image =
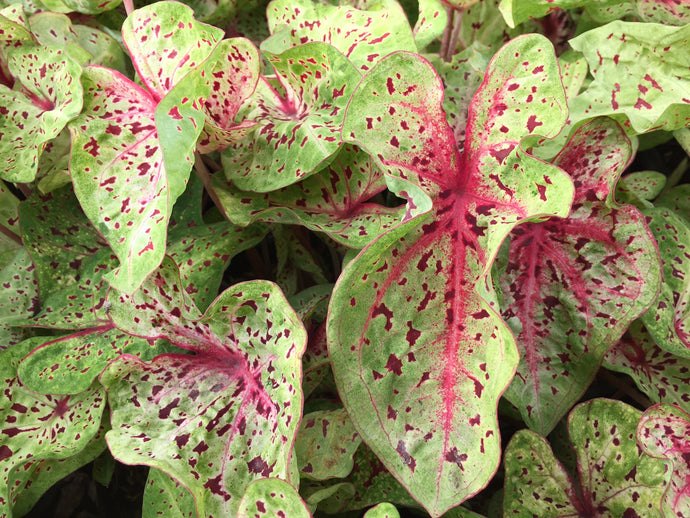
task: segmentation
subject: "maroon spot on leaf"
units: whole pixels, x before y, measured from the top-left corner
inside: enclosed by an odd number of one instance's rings
[[[397,410],[393,409],[391,405],[388,405],[387,412],[387,418],[391,420],[395,420],[397,418],[397,414],[398,414]]]
[[[372,370],[372,375],[374,380],[378,380],[383,378],[383,375],[375,370]]]
[[[414,473],[416,466],[416,461],[407,451],[404,443],[401,439],[397,444],[396,450],[403,460],[406,466]]]
[[[652,109],[652,105],[650,104],[646,101],[640,98],[638,98],[634,106],[635,109],[639,109],[644,108],[649,110]]]
[[[327,430],[329,423],[330,422],[326,419],[323,419],[322,424],[322,434],[324,438],[327,437]]]
[[[384,303],[380,303],[374,310],[372,314],[372,319],[380,315],[386,316],[386,323],[384,327],[388,332],[392,327],[392,321],[393,313]]]
[[[453,447],[450,451],[446,453],[445,458],[446,461],[456,464],[460,469],[464,471],[462,463],[468,459],[468,455],[465,453],[460,454],[456,447]]]
[[[652,78],[649,74],[644,75],[644,80],[650,82],[652,87],[659,90],[659,91],[663,92],[663,88],[659,85],[657,81]]]
[[[390,141],[390,144],[395,147],[398,148],[399,146],[399,142],[396,136],[393,136]]]
[[[543,125],[543,123],[539,121],[537,121],[537,119],[536,115],[531,115],[528,119],[527,123],[526,124],[528,131],[531,133],[538,127]]]
[[[92,157],[97,157],[99,153],[99,146],[96,140],[93,136],[91,136],[89,142],[87,143],[83,146],[83,150],[89,153]]]
[[[262,513],[266,513],[266,509],[265,505],[263,501],[257,500],[256,505],[257,511]],[[306,472],[306,468],[302,471]]]
[[[210,490],[212,493],[223,497],[224,500],[227,501],[232,497],[224,490],[222,486],[222,474],[208,480],[203,487]]]
[[[304,473],[312,473],[313,471],[313,467],[311,463],[308,463],[307,465],[303,467],[301,471]]]
[[[471,426],[475,426],[479,425],[481,421],[481,417],[480,414],[478,414],[474,417],[469,419],[469,423]]]
[[[1,445],[0,448],[0,461],[2,461],[8,458],[9,458],[13,455],[13,451],[7,446],[5,445]]]
[[[22,413],[22,414],[27,412],[28,410],[29,409],[25,406],[18,403],[14,403],[10,409],[16,412]]]
[[[178,448],[182,448],[184,446],[188,443],[190,437],[189,433],[175,437],[175,441],[177,444]]]
[[[477,398],[481,398],[484,386],[477,380],[475,378],[474,382],[475,388],[475,394]]]
[[[393,79],[389,77],[387,80],[387,86],[388,92],[390,95],[394,94],[396,90],[394,86]]]
[[[197,444],[197,445],[192,451],[198,454],[202,454],[203,453],[209,449],[209,447],[206,442],[202,441]]]
[[[117,136],[121,134],[122,130],[120,126],[109,124],[106,129],[105,132],[112,135]]]
[[[402,374],[402,361],[398,357],[393,354],[390,354],[387,361],[385,367],[388,371],[393,373],[399,376]]]
[[[539,194],[540,200],[545,201],[546,201],[546,187],[545,185],[535,184],[537,185],[537,189]]]
[[[257,456],[251,460],[247,463],[249,473],[260,474],[265,477],[268,477],[272,471],[272,467],[267,464],[265,460],[258,456]]]
[[[507,144],[500,148],[492,148],[489,152],[490,155],[498,161],[500,165],[503,165],[504,161],[511,153],[515,146],[514,144]]]
[[[171,411],[179,405],[180,399],[181,398],[175,398],[167,405],[159,411],[158,417],[161,419],[167,419],[170,415]]]
[[[544,67],[543,65],[539,65],[532,70],[532,74],[536,75],[543,72],[544,71]]]
[[[413,347],[421,335],[421,332],[417,330],[412,327],[412,322],[408,321],[407,323],[408,327],[408,331],[406,335],[406,340],[411,348]]]

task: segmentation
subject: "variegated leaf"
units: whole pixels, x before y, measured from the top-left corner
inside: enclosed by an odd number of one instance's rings
[[[611,119],[601,118],[582,126],[553,162],[571,175],[576,187],[571,213],[567,218],[552,218],[542,223],[527,223],[514,229],[510,237],[510,257],[504,274],[500,280],[503,294],[502,315],[516,335],[521,358],[517,373],[505,396],[519,408],[523,419],[532,430],[546,436],[582,395],[593,379],[605,353],[623,334],[631,322],[654,302],[661,285],[661,271],[656,245],[641,212],[631,205],[618,205],[613,200],[612,191],[621,173],[631,159],[632,147],[623,130]]]
[[[175,345],[193,351],[194,355],[169,354],[158,356],[150,364],[126,355],[111,364],[101,376],[111,405],[113,429],[106,438],[115,457],[126,463],[149,465],[168,473],[191,491],[199,514],[235,515],[247,486],[257,478],[276,477],[296,483],[296,470],[291,451],[301,411],[300,360],[306,344],[306,335],[300,322],[275,285],[264,280],[239,284],[221,294],[203,316],[192,306],[180,283],[178,268],[169,258],[132,296],[120,293],[109,314],[119,328],[142,337],[165,338]]]
[[[329,350],[340,396],[359,434],[407,489],[435,517],[478,492],[491,478],[500,456],[496,414],[497,401],[512,376],[517,359],[513,337],[496,313],[496,299],[485,277],[504,237],[518,221],[550,212],[565,216],[572,196],[572,184],[560,169],[527,156],[519,145],[529,135],[555,136],[565,121],[565,100],[552,47],[544,37],[534,35],[518,38],[504,47],[493,59],[470,107],[463,155],[457,153],[454,136],[441,109],[443,89],[433,69],[419,57],[404,53],[392,54],[368,74],[356,91],[347,113],[342,135],[367,149],[388,173],[418,182],[434,200],[432,211],[384,234],[349,263],[338,280],[331,301],[328,330]]]
[[[236,518],[254,518],[263,515],[290,518],[311,518],[311,514],[295,488],[283,480],[275,478],[263,478],[251,483],[244,494]]]

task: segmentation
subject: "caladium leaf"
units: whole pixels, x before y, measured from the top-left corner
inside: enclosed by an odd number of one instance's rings
[[[12,4],[0,10],[0,85],[3,85],[11,89],[15,83],[15,79],[9,69],[8,64],[8,51],[23,44],[36,44],[35,38],[31,32],[27,22],[26,15],[22,6],[18,4]]]
[[[348,59],[332,46],[324,43],[310,43],[305,45],[291,48],[280,54],[266,54],[276,73],[278,79],[272,82],[262,77],[253,96],[242,112],[244,118],[257,123],[247,138],[223,151],[223,163],[227,177],[241,189],[249,191],[268,192],[296,183],[324,167],[342,146],[340,132],[345,107],[361,75]]]
[[[167,257],[161,267],[131,297],[120,292],[109,313],[117,327],[142,337],[167,339],[174,345],[193,351],[194,355],[167,354],[159,356],[148,364],[126,354],[110,365],[101,376],[101,383],[106,387],[112,411],[113,430],[106,435],[110,450],[117,459],[128,464],[146,464],[170,474],[193,494],[198,513],[235,516],[246,487],[257,478],[276,477],[296,483],[297,475],[291,452],[301,411],[300,359],[306,344],[306,332],[275,284],[263,281],[241,283],[222,293],[202,316],[189,300],[181,285],[176,265]]]
[[[662,404],[649,408],[640,419],[637,429],[637,438],[641,446],[648,455],[670,460],[672,472],[669,483],[662,500],[662,511],[665,516],[672,516],[683,518],[690,516],[690,462],[687,457],[690,450],[690,414],[673,405],[667,404]]]
[[[25,471],[21,468],[30,462],[35,462],[41,459],[58,459],[70,457],[85,448],[98,431],[105,402],[102,388],[96,384],[83,393],[65,397],[36,394],[24,388],[17,379],[16,371],[19,361],[31,350],[32,344],[30,340],[13,346],[0,353],[0,377],[4,389],[0,396],[0,460],[0,513],[11,515],[10,509],[17,497],[16,490],[32,475],[30,470]]]
[[[10,182],[32,182],[36,175],[39,157],[47,141],[57,136],[69,121],[78,115],[82,108],[82,86],[79,80],[82,70],[80,65],[63,51],[53,48],[33,46],[22,46],[10,52],[8,66],[11,74],[23,87],[11,89],[0,83],[0,155],[3,161],[0,177]]]
[[[373,3],[375,7],[369,10],[356,8],[349,5],[334,6],[326,3],[315,3],[310,0],[273,0],[267,10],[268,25],[272,36],[261,44],[262,50],[277,54],[289,48],[309,42],[323,42],[332,45],[348,58],[362,73],[370,70],[376,62],[392,52],[400,50],[416,51],[417,47],[405,13],[397,1],[385,0]]]
[[[43,4],[51,11],[62,13],[76,12],[86,14],[97,14],[105,12],[115,8],[120,4],[122,0],[40,0],[39,4]],[[45,8],[41,5],[41,9]]]
[[[634,133],[642,133],[657,129],[672,130],[686,126],[690,121],[690,104],[685,87],[690,76],[686,66],[675,58],[682,49],[687,49],[690,38],[690,26],[677,27],[616,21],[601,27],[590,30],[569,41],[571,46],[585,55],[594,79],[587,89],[569,102],[572,122],[598,115],[614,115],[627,117]]]
[[[531,35],[514,40],[495,55],[471,104],[463,155],[456,151],[454,136],[441,108],[443,90],[438,76],[425,60],[407,53],[395,53],[379,63],[361,82],[348,108],[342,134],[369,151],[391,175],[415,179],[433,199],[433,210],[384,234],[347,265],[334,288],[328,322],[329,351],[340,396],[359,434],[410,493],[435,517],[479,491],[491,477],[500,457],[496,412],[497,401],[515,371],[517,357],[513,336],[495,311],[496,301],[486,277],[502,240],[518,221],[546,213],[566,214],[572,197],[572,183],[561,170],[527,155],[520,147],[522,139],[533,134],[554,136],[566,120],[565,96],[559,79],[557,62],[550,43],[543,36]]]
[[[639,171],[627,175],[621,178],[616,187],[616,199],[624,202],[633,204],[640,208],[647,208],[652,207],[651,201],[655,199],[660,193],[666,184],[666,175],[655,171]]]
[[[197,516],[195,508],[195,501],[187,489],[174,479],[165,473],[155,468],[150,468],[144,494],[144,499],[142,509],[142,518],[157,518],[161,516],[172,516],[184,518],[192,518]]]
[[[690,184],[686,184],[675,187],[657,198],[656,202],[656,206],[661,207],[665,207],[672,210],[678,216],[685,219],[689,227],[690,225]]]
[[[637,320],[632,324],[622,339],[608,351],[604,358],[604,366],[609,369],[625,373],[632,377],[639,389],[647,395],[653,403],[673,403],[686,410],[690,410],[690,359],[677,356],[658,347],[641,322]]]
[[[148,361],[160,354],[179,351],[164,340],[144,339],[132,336],[113,327],[110,323],[106,322],[100,326],[55,338],[36,337],[31,339],[35,348],[19,365],[18,374],[24,385],[30,390],[40,393],[63,394],[77,394],[86,390],[112,360],[126,354]]]
[[[446,7],[441,0],[419,0],[418,5],[419,13],[413,29],[413,33],[416,45],[420,51],[440,36],[445,29],[448,22],[448,15]]]
[[[21,321],[32,316],[39,306],[38,293],[35,266],[25,248],[19,248],[0,271],[0,285],[3,295],[0,299],[0,352],[22,341],[31,334],[31,330],[23,327],[13,327],[13,323]]]
[[[509,27],[500,12],[499,7],[501,0],[480,0],[462,11],[462,16],[459,23],[458,41],[463,42],[480,42],[495,51],[510,39],[524,33],[519,29],[514,29]]]
[[[361,439],[355,430],[345,410],[341,409],[318,411],[303,415],[302,421],[295,445],[295,450],[301,475],[311,479],[320,480],[331,478],[345,478],[352,471],[354,454],[361,443]]]
[[[555,457],[547,442],[539,435],[529,430],[521,430],[515,434],[508,445],[505,455],[506,476],[503,511],[504,515],[549,517],[598,515],[603,516],[636,516],[661,517],[660,501],[668,478],[664,461],[650,457],[641,452],[635,439],[635,432],[641,412],[621,402],[599,399],[579,405],[571,412],[568,422],[569,434],[578,459],[578,480],[574,481]]]
[[[242,104],[254,93],[259,79],[261,60],[257,49],[249,40],[242,38],[233,38],[220,43],[211,59],[213,64],[209,71],[210,93],[204,104],[203,110],[206,116],[206,122],[197,147],[201,154],[223,149],[245,137],[256,123],[252,121],[235,122],[235,118]]]
[[[386,185],[382,172],[367,153],[347,144],[328,167],[298,183],[270,193],[257,193],[239,190],[230,182],[221,180],[217,174],[214,178],[214,185],[229,219],[240,225],[245,225],[253,221],[261,221],[288,224],[300,224],[313,231],[325,233],[338,242],[352,248],[362,248],[384,232],[402,220],[406,207],[387,207],[371,201],[372,197],[386,189]]]
[[[663,282],[659,296],[653,307],[642,316],[642,320],[660,347],[675,354],[690,358],[690,226],[686,220],[676,215],[672,210],[664,208],[651,208],[644,211],[649,221],[649,226],[659,245],[659,253],[663,262]]]
[[[400,515],[394,505],[386,502],[379,504],[370,509],[365,513],[364,518],[400,518]]]
[[[68,16],[54,12],[45,11],[31,15],[29,22],[32,33],[40,45],[64,48],[70,55],[82,65],[88,64],[105,66],[125,74],[128,70],[126,59],[121,44],[114,38],[108,34],[96,28],[78,24],[73,24]]]
[[[309,237],[302,229],[288,226],[277,225],[271,230],[276,243],[277,262],[276,269],[276,282],[287,296],[293,296],[302,286],[301,280],[306,272],[314,281],[308,284],[327,284],[329,280],[323,267],[322,261],[308,243]]]
[[[571,213],[567,218],[553,218],[544,222],[523,224],[514,229],[510,237],[510,258],[500,280],[503,294],[502,315],[516,335],[521,358],[517,373],[505,395],[520,410],[523,420],[532,429],[545,437],[582,395],[595,376],[604,354],[623,334],[631,322],[653,303],[660,289],[661,273],[656,244],[640,211],[631,205],[618,205],[613,200],[613,189],[621,173],[632,158],[632,147],[622,128],[612,119],[599,118],[581,127],[553,162],[570,174],[576,186]]]
[[[96,435],[86,445],[81,451],[69,457],[54,459],[49,458],[30,461],[23,466],[22,481],[19,486],[15,486],[14,492],[16,499],[12,507],[12,513],[16,516],[26,516],[43,495],[57,482],[95,459],[108,449],[104,437],[108,426],[107,419],[107,412],[105,412]]]
[[[46,194],[66,185],[71,183],[72,179],[69,173],[69,160],[71,152],[71,138],[68,128],[64,128],[57,137],[51,140],[47,143],[39,160],[37,179],[38,181],[37,185],[39,190],[42,194]]]
[[[311,518],[311,514],[295,488],[283,480],[275,478],[264,478],[252,482],[248,487],[241,501],[237,516],[239,518],[253,518],[263,515],[280,517]]]

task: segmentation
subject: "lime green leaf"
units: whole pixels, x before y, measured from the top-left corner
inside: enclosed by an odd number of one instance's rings
[[[249,485],[241,501],[237,516],[239,518],[253,518],[261,515],[291,518],[311,518],[311,514],[294,487],[282,480],[274,478],[266,478],[257,480]]]

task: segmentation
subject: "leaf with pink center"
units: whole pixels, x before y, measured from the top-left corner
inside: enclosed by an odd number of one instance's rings
[[[668,486],[663,496],[662,505],[663,515],[684,518],[690,516],[690,414],[672,404],[660,404],[648,409],[641,418],[637,428],[637,438],[645,453],[654,457],[670,461],[672,472]]]
[[[342,145],[340,133],[345,108],[356,85],[360,79],[360,74],[344,55],[332,46],[324,43],[310,43],[302,46],[291,48],[279,55],[265,53],[276,73],[276,79],[261,78],[253,96],[240,112],[243,119],[257,123],[248,137],[225,150],[222,155],[226,176],[241,189],[249,191],[267,192],[293,184],[320,170],[330,162]]]
[[[690,412],[690,360],[670,353],[658,347],[641,322],[641,320],[634,321],[624,336],[606,354],[604,358],[604,366],[609,369],[628,374],[635,382],[638,388],[647,395],[653,403],[672,403]]]
[[[235,515],[247,486],[257,478],[276,477],[295,483],[297,479],[296,464],[292,458],[292,448],[301,414],[300,359],[306,344],[306,332],[276,285],[265,281],[253,281],[236,285],[222,293],[202,316],[191,304],[181,285],[176,265],[167,257],[161,267],[131,297],[121,292],[109,311],[114,323],[120,328],[144,338],[165,338],[175,345],[192,351],[195,355],[163,354],[148,364],[126,354],[113,362],[101,376],[101,383],[106,387],[112,412],[113,429],[106,438],[113,455],[124,463],[150,465],[174,477],[193,494],[199,514]]]
[[[620,117],[637,134],[661,128],[668,131],[687,126],[690,121],[690,103],[686,87],[690,74],[685,63],[676,58],[688,47],[690,40],[690,26],[676,27],[615,21],[604,26],[590,30],[569,41],[571,46],[585,55],[594,79],[587,89],[569,102],[572,122],[599,115],[610,115]]]
[[[4,389],[0,396],[0,460],[0,513],[11,515],[10,509],[17,497],[16,491],[31,475],[31,471],[21,469],[29,463],[45,459],[63,459],[79,453],[85,448],[98,431],[105,402],[102,388],[96,383],[86,391],[76,395],[66,397],[36,394],[24,388],[16,376],[17,365],[33,346],[29,341],[15,345],[0,353],[0,375]]]
[[[496,300],[487,275],[501,242],[518,221],[546,214],[566,215],[572,198],[572,183],[562,171],[525,153],[519,146],[524,138],[536,135],[554,136],[565,122],[565,99],[552,46],[544,37],[533,35],[515,39],[495,55],[470,107],[463,155],[457,153],[454,136],[441,107],[443,88],[434,70],[420,57],[400,52],[389,56],[367,75],[356,91],[348,109],[342,134],[374,155],[387,173],[416,181],[433,199],[433,210],[382,235],[348,264],[336,285],[331,301],[328,329],[329,350],[340,395],[357,431],[391,472],[434,517],[474,495],[488,483],[501,457],[495,405],[514,373],[517,357],[513,336],[496,312]]]
[[[370,4],[371,9],[367,9],[366,2],[357,6],[347,5],[336,6],[325,3],[315,3],[310,0],[274,0],[267,8],[268,25],[272,36],[263,42],[261,46],[262,50],[277,54],[289,48],[311,42],[323,42],[334,46],[343,54],[363,73],[371,69],[376,62],[392,52],[401,50],[416,51],[417,47],[406,15],[399,3],[391,0],[384,0]]]
[[[36,175],[39,158],[47,142],[58,135],[68,122],[79,114],[82,108],[82,86],[79,80],[82,70],[80,65],[63,51],[53,48],[33,46],[22,46],[9,52],[8,70],[16,83],[13,90],[0,83],[0,154],[4,162],[0,177],[11,182],[32,182]]]
[[[218,195],[230,220],[242,226],[254,221],[261,221],[285,224],[300,224],[315,232],[324,232],[339,243],[352,248],[361,248],[403,219],[406,207],[387,207],[370,199],[386,189],[386,183],[380,170],[368,154],[350,145],[345,145],[328,167],[298,183],[269,193],[257,193],[239,190],[230,182],[221,180],[216,174],[214,181]]]
[[[570,174],[576,187],[571,213],[567,218],[552,218],[545,222],[520,225],[511,232],[509,257],[505,271],[500,280],[503,294],[502,315],[515,333],[521,358],[516,375],[506,393],[507,399],[519,408],[523,419],[531,429],[546,436],[579,398],[592,381],[607,350],[621,337],[632,321],[652,304],[660,288],[660,267],[656,246],[641,212],[631,205],[618,205],[613,201],[612,190],[621,173],[631,159],[632,150],[630,142],[616,122],[602,117],[582,126],[553,162]]]
[[[644,212],[648,219],[650,229],[659,245],[659,251],[663,264],[663,281],[660,294],[650,310],[642,316],[642,321],[659,346],[663,349],[686,358],[690,357],[690,222],[677,215],[673,210],[661,207],[646,209]]]
[[[254,92],[259,81],[261,60],[257,48],[246,38],[233,38],[220,43],[211,59],[213,63],[207,76],[210,83],[210,94],[204,103],[203,110],[206,116],[206,122],[197,147],[201,153],[209,153],[217,150],[221,150],[245,137],[254,125],[254,121],[235,121],[236,116],[242,104],[248,100]]]
[[[596,399],[575,407],[568,419],[569,436],[577,457],[577,480],[573,480],[555,456],[546,440],[531,430],[521,430],[515,434],[508,445],[505,455],[506,477],[503,505],[504,515],[549,517],[580,516],[661,517],[661,500],[668,478],[666,462],[651,457],[640,451],[634,435],[641,412],[621,402],[602,399]]]

